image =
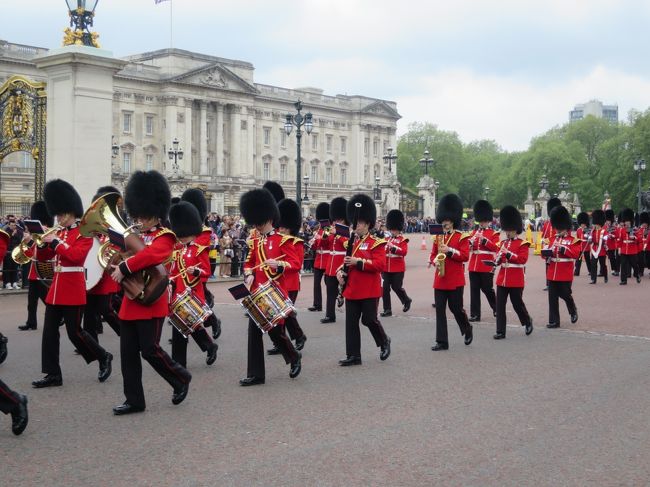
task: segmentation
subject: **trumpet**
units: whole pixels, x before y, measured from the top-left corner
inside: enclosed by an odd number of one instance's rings
[[[42,247],[44,244],[43,239],[48,236],[53,234],[64,228],[63,226],[57,224],[52,227],[42,234],[32,234],[32,238],[34,242],[35,242],[37,246]]]
[[[443,252],[439,252],[434,259],[434,263],[437,267],[439,277],[445,277],[445,262],[447,257]],[[437,241],[438,249],[444,242],[444,238],[441,234],[437,237]]]

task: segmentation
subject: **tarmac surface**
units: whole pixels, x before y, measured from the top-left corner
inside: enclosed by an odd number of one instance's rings
[[[406,315],[393,294],[393,317],[381,319],[392,340],[392,356],[382,363],[368,331],[362,328],[363,366],[340,368],[336,361],[344,356],[344,315],[337,312],[337,324],[320,325],[322,314],[305,311],[311,303],[311,277],[305,277],[298,305],[300,322],[308,337],[303,356],[303,373],[293,381],[281,357],[266,357],[266,385],[244,388],[237,386],[246,369],[246,318],[227,292],[228,282],[211,284],[223,324],[218,360],[210,368],[192,340],[188,348],[188,364],[193,377],[188,398],[179,406],[171,405],[171,389],[147,364],[143,366],[147,411],[130,416],[114,417],[110,409],[123,401],[118,339],[107,325],[99,341],[115,355],[113,376],[104,384],[97,383],[97,364],[86,365],[74,351],[62,328],[61,358],[64,387],[32,390],[29,383],[40,376],[41,305],[39,331],[21,332],[15,328],[24,321],[26,295],[0,295],[0,331],[9,337],[9,356],[0,369],[2,380],[29,397],[30,425],[20,438],[11,435],[9,417],[0,417],[0,477],[2,485],[169,485],[173,486],[224,485],[246,486],[315,485],[474,485],[479,486],[648,485],[650,477],[650,426],[647,417],[650,404],[650,345],[645,306],[650,292],[650,279],[620,287],[616,277],[592,287],[583,272],[573,286],[581,320],[572,326],[561,303],[562,329],[548,330],[542,259],[531,256],[524,299],[535,322],[535,331],[527,338],[509,306],[508,339],[494,342],[494,320],[485,300],[473,344],[465,347],[453,317],[449,314],[450,351],[431,353],[435,327],[431,284],[433,271],[424,267],[429,252],[420,250],[420,237],[413,236],[405,286],[415,304]],[[168,350],[169,329],[165,329],[162,344]]]

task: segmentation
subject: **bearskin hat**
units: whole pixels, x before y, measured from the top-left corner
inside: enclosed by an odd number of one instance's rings
[[[493,209],[491,205],[488,201],[484,200],[479,200],[473,205],[474,220],[477,222],[481,222],[492,221],[493,217]]]
[[[517,235],[523,231],[523,223],[522,218],[520,212],[513,206],[509,205],[504,207],[500,210],[500,223],[502,231],[516,231]]]
[[[361,193],[353,195],[347,202],[346,209],[347,220],[350,224],[354,221],[354,217],[358,208],[358,220],[368,223],[370,229],[374,228],[376,221],[377,214],[375,202],[368,195]],[[360,202],[361,207],[356,206]]]
[[[43,194],[43,198],[46,204],[48,213],[53,216],[70,213],[79,218],[84,214],[83,205],[80,196],[73,186],[66,181],[59,179],[55,179],[47,182],[44,188]]]
[[[397,209],[393,209],[388,212],[386,216],[386,228],[389,230],[396,230],[403,231],[404,227],[405,220],[403,212]]]
[[[301,210],[297,203],[293,200],[285,198],[278,203],[278,208],[280,216],[277,226],[289,229],[291,235],[296,236],[298,233],[302,225],[302,217]]]
[[[578,225],[586,224],[588,227],[590,223],[589,216],[586,212],[580,212],[577,216],[577,221]]]
[[[169,217],[171,228],[178,238],[200,235],[203,227],[199,212],[194,205],[186,201],[182,201],[170,207],[169,213]]]
[[[47,206],[45,202],[40,200],[32,204],[30,211],[30,219],[35,220],[39,220],[44,226],[48,227],[52,227],[54,223],[53,218],[47,211]]]
[[[116,187],[112,186],[103,186],[99,188],[98,189],[96,193],[93,197],[92,199],[93,203],[95,201],[102,196],[106,194],[112,193],[116,193],[120,194],[120,192]]]
[[[550,215],[550,219],[552,227],[559,231],[566,230],[571,230],[572,226],[572,220],[570,215],[568,211],[565,207],[560,205],[552,209]]]
[[[322,202],[317,205],[316,212],[316,220],[320,221],[321,220],[328,220],[330,216],[330,204],[326,202]]]
[[[646,224],[650,225],[650,213],[643,211],[645,212],[641,212],[639,216],[639,220],[640,224]]]
[[[556,197],[552,197],[554,198],[550,198],[547,202],[547,212],[550,216],[551,211],[556,207],[561,206],[561,200]]]
[[[131,218],[149,218],[156,217],[166,221],[168,215],[171,203],[171,194],[169,186],[164,176],[155,170],[149,171],[137,171],[132,174],[126,185],[124,193],[124,203],[128,213]]]
[[[198,212],[202,222],[206,220],[208,209],[207,201],[204,192],[198,188],[189,188],[183,193],[181,197],[181,201],[186,201],[194,205]]]
[[[595,225],[603,226],[605,223],[606,218],[605,217],[605,212],[601,209],[596,209],[592,211],[592,224]]]
[[[273,196],[276,202],[278,203],[285,198],[285,193],[283,187],[279,183],[272,181],[268,181],[264,183],[263,188],[267,189]]]
[[[608,209],[604,211],[605,217],[605,219],[608,221],[613,223],[615,219],[615,215],[613,210],[612,209]]]
[[[174,205],[180,202],[181,200],[181,198],[179,197],[172,197],[171,200],[171,205]]]
[[[272,194],[266,189],[254,189],[245,193],[241,196],[239,205],[240,211],[246,222],[251,225],[262,225],[271,220],[274,224],[278,221],[280,216],[277,204]]]
[[[332,222],[339,220],[345,220],[347,223],[347,215],[346,210],[347,202],[345,198],[341,197],[336,197],[331,201],[330,206],[329,217]]]
[[[622,222],[629,222],[633,224],[634,224],[634,212],[631,208],[626,208],[621,211],[619,221]]]
[[[446,220],[452,221],[454,229],[460,228],[463,211],[463,205],[461,199],[455,194],[448,194],[443,196],[439,202],[436,217],[439,224]]]

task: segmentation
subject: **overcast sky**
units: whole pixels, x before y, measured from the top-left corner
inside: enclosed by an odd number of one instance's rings
[[[650,106],[650,2],[639,0],[355,0],[173,0],[173,47],[254,63],[256,82],[287,87],[315,86],[324,89],[326,94],[359,94],[397,101],[402,118],[397,127],[402,134],[413,121],[430,121],[445,130],[457,131],[463,141],[492,138],[508,150],[524,150],[532,137],[568,120],[568,112],[575,104],[597,98],[608,104],[618,104],[620,117],[625,119],[630,109],[644,110]],[[97,8],[95,28],[100,34],[100,45],[120,56],[170,47],[169,1],[156,5],[154,0],[100,0]],[[67,24],[65,0],[33,0],[25,2],[2,0],[2,18],[14,20],[1,23],[0,39],[44,47],[60,47],[63,29]]]

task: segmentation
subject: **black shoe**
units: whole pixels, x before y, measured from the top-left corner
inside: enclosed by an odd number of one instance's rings
[[[174,390],[172,397],[172,404],[177,405],[184,401],[188,393],[189,389],[189,384],[191,380],[191,376],[189,381],[181,386],[180,389]]]
[[[529,322],[525,325],[525,333],[526,335],[530,335],[533,331],[533,322],[532,318],[529,318]]]
[[[42,388],[49,387],[62,386],[62,375],[52,375],[48,374],[44,378],[32,382],[32,386],[35,388]]]
[[[449,349],[449,345],[447,343],[439,342],[435,342],[437,343],[433,346],[431,348],[432,351],[436,351],[447,350]]]
[[[405,313],[409,311],[411,307],[412,301],[413,300],[409,298],[404,304],[403,307],[403,312]]]
[[[572,325],[578,321],[578,314],[577,310],[572,314],[570,316]]]
[[[604,282],[607,283],[608,283],[608,277],[606,274],[604,277]]]
[[[435,308],[436,308],[436,304],[434,303],[432,303],[432,307]]]
[[[590,281],[590,284],[596,284],[597,281],[593,279]]]
[[[122,404],[114,407],[113,406],[113,411],[114,415],[124,415],[134,413],[143,412],[144,408],[135,407],[130,404],[126,402]]]
[[[25,324],[25,325],[18,326],[18,329],[23,331],[32,330],[36,330],[38,326],[34,325]]]
[[[291,363],[290,371],[290,375],[289,373],[290,378],[295,378],[300,374],[301,370],[301,355],[298,351],[298,357],[295,361]]]
[[[626,281],[623,281],[619,282],[619,285],[626,285],[627,283]]]
[[[480,321],[480,317],[474,316],[470,316],[468,320],[470,322],[476,322]]]
[[[340,366],[348,366],[361,365],[362,363],[361,357],[357,356],[349,356],[345,359],[341,360],[338,362]]]
[[[548,323],[546,326],[547,328],[552,329],[558,328],[561,326],[557,323]]]
[[[271,347],[273,348],[267,350],[267,354],[270,355],[278,355],[281,353],[279,349],[275,346]]]
[[[328,323],[332,323],[336,322],[336,319],[331,317],[326,317],[320,320],[320,322],[324,324]]]
[[[379,356],[380,360],[384,361],[390,356],[391,352],[391,341],[390,337],[387,336],[386,340],[382,346],[380,348],[380,354]]]
[[[613,273],[612,271],[612,276],[619,276],[619,272],[615,271]]]
[[[322,307],[313,306],[308,308],[308,311],[313,312],[318,312],[322,311]]]
[[[641,283],[641,277],[639,276],[636,277],[636,282],[639,283]]]
[[[0,335],[0,364],[4,362],[7,356],[8,352],[7,345],[8,339],[4,336]]]
[[[506,337],[505,333],[496,333],[493,337],[493,339],[498,340],[503,339],[507,338]]]
[[[470,324],[469,330],[465,335],[464,341],[465,345],[469,345],[472,343],[473,339],[473,328]]]
[[[543,291],[548,291],[548,286],[547,286],[543,288]]]
[[[380,313],[381,318],[382,317],[388,317],[392,316],[392,311],[390,310],[385,310]]]
[[[21,395],[19,401],[18,405],[11,411],[12,423],[12,433],[18,436],[24,431],[27,426],[28,422],[28,415],[27,404],[28,400],[25,395]]]
[[[171,344],[172,344],[172,339],[170,339],[172,338],[168,339],[168,343]]]
[[[215,342],[212,347],[207,351],[206,363],[207,365],[211,365],[215,362],[217,357],[218,346]]]
[[[496,319],[497,314],[496,309],[493,309],[493,317],[495,317]]]
[[[265,379],[264,378],[254,377],[247,377],[243,379],[239,380],[240,386],[251,386],[265,383]]]
[[[104,358],[100,362],[99,368],[98,379],[100,382],[104,382],[110,377],[112,370],[112,363],[113,357],[111,353],[107,352]]]
[[[213,325],[212,330],[212,336],[214,340],[218,339],[221,334],[222,331],[221,326],[221,320],[217,317],[216,320]]]
[[[307,339],[306,335],[303,334],[303,335],[295,340],[295,349],[299,351],[303,349],[306,341],[307,341]]]

